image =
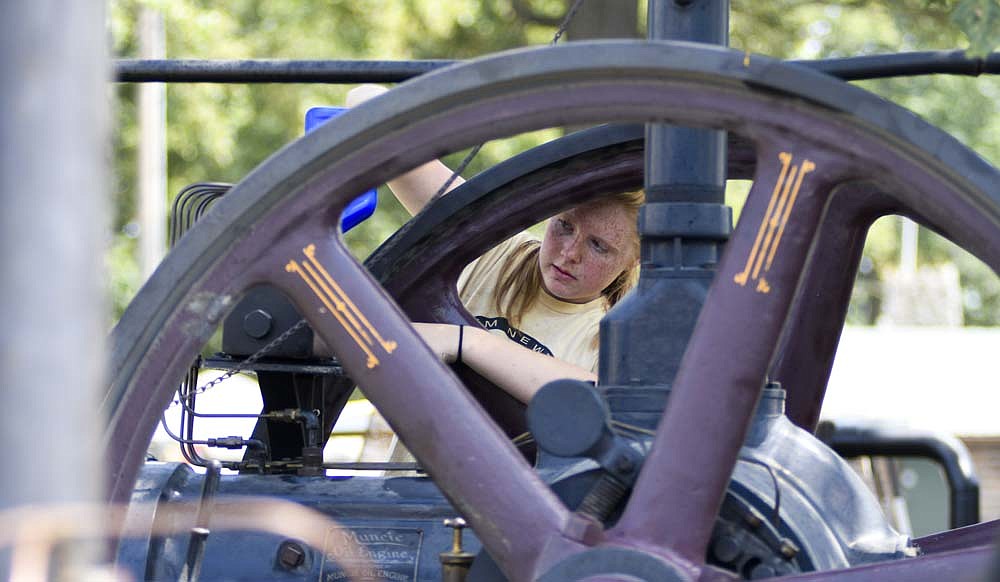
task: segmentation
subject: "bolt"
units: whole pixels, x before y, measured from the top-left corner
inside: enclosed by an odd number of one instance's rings
[[[305,560],[305,551],[301,545],[296,542],[290,541],[285,541],[280,544],[278,551],[278,561],[281,566],[287,570],[292,570],[302,565]]]
[[[782,556],[788,559],[794,558],[797,554],[799,552],[799,548],[791,541],[787,539],[782,539],[781,542],[780,549]]]
[[[716,539],[712,546],[712,553],[721,563],[733,563],[742,553],[740,546],[736,539],[732,536],[728,535],[723,535]]]
[[[260,339],[266,336],[272,330],[273,317],[267,312],[261,309],[257,309],[246,314],[243,320],[243,330],[250,336],[256,339]]]

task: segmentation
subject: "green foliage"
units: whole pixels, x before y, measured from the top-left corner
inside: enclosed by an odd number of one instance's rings
[[[135,259],[136,247],[136,239],[124,233],[120,233],[113,236],[105,256],[105,267],[109,276],[107,292],[111,295],[112,305],[112,314],[115,321],[119,319],[141,283],[141,272]]]
[[[731,35],[732,46],[755,52],[786,58],[809,58],[809,39],[831,22],[836,28],[834,44],[841,44],[840,33],[855,39],[844,44],[860,44],[859,50],[839,53],[830,56],[843,56],[883,51],[919,50],[965,48],[970,56],[983,56],[996,48],[1000,42],[1000,3],[996,0],[897,0],[890,2],[878,0],[856,0],[833,3],[814,0],[774,0],[770,2],[754,2],[750,0],[732,0]],[[839,26],[849,22],[861,27]]]
[[[140,7],[158,8],[165,20],[167,58],[389,59],[466,58],[515,47],[548,44],[570,1],[564,0],[300,0],[296,2],[232,0],[222,3],[199,0],[111,0],[109,12],[114,51],[117,58],[138,58],[136,35]],[[782,58],[817,58],[903,51],[969,47],[970,53],[981,54],[996,45],[1000,10],[997,0],[847,0],[835,3],[812,0],[732,1],[731,45],[735,48]],[[238,181],[274,152],[301,135],[303,114],[310,106],[342,104],[347,87],[316,85],[232,85],[174,84],[167,87],[168,197],[195,181]],[[936,76],[866,82],[860,85],[906,107],[956,136],[995,164],[1000,163],[1000,83],[994,76],[976,79]],[[134,259],[136,242],[124,233],[134,221],[137,141],[135,85],[117,85],[113,91],[116,101],[114,242],[108,256],[117,315],[126,304],[141,280]],[[976,325],[1000,324],[1000,285],[993,271],[928,232],[921,231],[919,255],[922,263],[956,262],[966,291],[966,321]],[[867,281],[861,306],[877,303],[879,276],[899,261],[898,219],[886,219],[874,225],[866,249]],[[344,237],[353,252],[361,258],[397,229],[409,216],[383,188],[377,215]],[[470,175],[527,148],[560,135],[556,129],[488,143],[465,174]],[[640,27],[644,27],[646,1],[622,2],[623,10],[637,10]],[[853,321],[869,322],[866,306],[853,312]],[[446,159],[453,168],[465,155],[460,151]],[[577,18],[588,18],[587,1]]]
[[[969,41],[969,48],[967,52],[970,56],[985,56],[995,48],[1000,37],[1000,4],[995,0],[962,0],[955,6],[952,16],[953,22],[962,29]]]
[[[803,42],[803,48],[814,58],[934,48],[951,48],[960,44],[963,32],[953,25],[949,15],[954,3],[942,1],[927,7],[906,2],[832,10],[828,8],[806,10],[812,20],[809,37]],[[1000,83],[996,77],[923,76],[869,81],[857,83],[862,87],[910,109],[931,123],[944,129],[995,164],[1000,163]],[[932,265],[947,261],[954,262],[959,269],[962,283],[966,288],[965,317],[966,325],[995,325],[999,323],[1000,297],[996,292],[997,278],[990,268],[927,229],[920,229],[918,255],[921,264]],[[871,228],[865,250],[866,264],[870,269],[855,287],[855,301],[860,307],[852,311],[849,321],[856,323],[871,323],[871,305],[880,303],[878,281],[898,263],[900,250],[899,219],[882,219]]]
[[[766,3],[732,0],[731,45],[737,48],[784,58],[822,58],[921,50],[942,50],[970,45],[970,52],[990,50],[997,41],[995,0],[900,0],[893,2],[861,0],[836,4],[802,0],[777,0]],[[934,125],[941,127],[996,165],[1000,162],[1000,81],[995,77],[924,76],[860,82],[862,87],[910,109]],[[966,325],[1000,325],[1000,297],[996,295],[997,277],[987,266],[926,229],[920,229],[918,255],[921,264],[931,265],[946,261],[955,262],[966,290],[965,315]],[[848,321],[858,324],[874,323],[881,300],[880,280],[900,261],[900,221],[888,217],[877,222],[870,231]],[[970,26],[969,10],[981,25],[981,30]]]

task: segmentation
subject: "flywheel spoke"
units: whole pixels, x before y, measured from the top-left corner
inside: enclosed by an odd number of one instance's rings
[[[757,173],[739,224],[725,254],[684,357],[654,443],[623,516],[610,535],[671,549],[693,563],[702,563],[718,509],[765,380],[765,375],[787,314],[833,178],[839,176],[842,166],[830,154],[806,145],[758,143]],[[719,366],[719,354],[726,354],[727,365]]]

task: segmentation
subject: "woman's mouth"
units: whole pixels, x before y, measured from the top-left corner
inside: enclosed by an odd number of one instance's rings
[[[571,280],[576,280],[576,277],[567,271],[561,268],[554,264],[552,266],[556,273],[560,278]]]

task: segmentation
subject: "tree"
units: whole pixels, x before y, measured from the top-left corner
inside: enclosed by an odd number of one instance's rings
[[[572,40],[617,38],[635,38],[641,36],[638,26],[638,3],[635,10],[620,0],[586,0],[586,10],[579,10],[569,23],[566,35]],[[560,13],[543,12],[528,0],[511,0],[511,7],[521,20],[549,27],[558,27],[563,23],[572,5],[572,0],[568,1],[566,6],[561,6]]]
[[[115,56],[136,57],[134,24],[140,3],[162,10],[167,30],[167,58],[375,58],[379,59],[468,58],[511,48],[549,43],[573,0],[300,0],[291,4],[256,0],[232,0],[223,7],[201,0],[113,0],[110,5]],[[981,52],[997,41],[998,0],[846,0],[836,3],[808,0],[732,1],[731,44],[734,48],[784,58],[817,58],[909,50],[941,49],[968,46]],[[302,117],[307,107],[342,103],[346,87],[311,85],[176,85],[168,86],[168,192],[174,193],[191,182],[210,180],[236,182],[268,156],[302,133]],[[1000,162],[1000,85],[995,78],[926,77],[866,82],[861,85],[911,109],[950,132],[995,163]],[[115,248],[109,253],[118,314],[141,282],[132,261],[136,133],[133,86],[116,85],[118,125],[115,137]],[[959,262],[964,283],[976,286],[965,311],[967,321],[979,324],[1000,323],[1000,290],[993,272],[930,235],[921,235],[921,258],[928,263],[950,259]],[[634,35],[645,28],[645,0],[585,0],[567,31],[570,39]],[[398,228],[407,215],[385,192],[377,216],[348,235],[347,241],[360,257]],[[557,129],[489,143],[469,167],[469,175],[560,133]],[[897,224],[890,221],[875,227],[866,252],[875,278],[898,259]],[[465,153],[461,152],[447,160],[454,166]]]

